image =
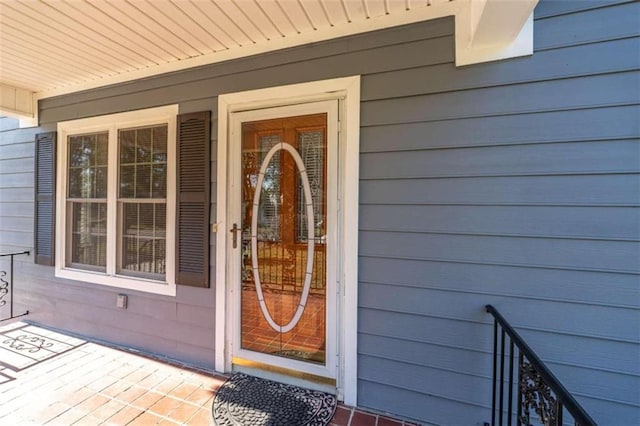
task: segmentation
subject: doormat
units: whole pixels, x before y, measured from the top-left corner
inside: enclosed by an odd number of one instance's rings
[[[335,396],[323,392],[310,390],[255,377],[240,373],[236,373],[221,386],[215,395],[212,408],[214,423],[219,426],[326,426],[333,417],[337,403]]]

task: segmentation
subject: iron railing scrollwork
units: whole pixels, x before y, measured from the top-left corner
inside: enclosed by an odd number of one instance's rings
[[[550,388],[532,364],[520,353],[519,356],[519,391],[522,396],[521,402],[523,410],[518,414],[519,422],[526,425],[531,424],[531,411],[535,412],[542,423],[546,425],[562,425],[562,416],[561,403],[554,397]]]
[[[531,426],[534,421],[546,426],[563,426],[563,414],[565,410],[571,415],[576,426],[596,426],[595,422],[587,413],[528,345],[498,311],[491,305],[486,305],[486,310],[494,317],[493,372],[492,414],[492,425],[512,425],[514,420],[516,425]],[[514,377],[514,364],[517,364],[517,382]],[[517,410],[514,414],[514,393],[517,393],[515,402]],[[508,368],[508,377],[505,377],[505,368]]]
[[[19,252],[0,254],[0,258],[5,257],[9,257],[9,270],[0,270],[0,308],[1,308],[7,305],[7,299],[8,297],[9,309],[9,317],[4,318],[0,318],[0,322],[27,315],[30,314],[28,310],[23,313],[18,315],[14,315],[14,310],[13,305],[14,299],[13,295],[14,285],[14,257],[21,255],[30,255],[30,251],[22,251],[24,252]]]

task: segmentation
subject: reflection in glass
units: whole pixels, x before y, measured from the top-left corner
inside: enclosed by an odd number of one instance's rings
[[[272,158],[268,166],[265,171],[265,176],[263,182],[260,203],[258,222],[258,234],[261,240],[278,241],[280,237],[280,187],[281,165],[281,153],[277,153]],[[272,134],[259,137],[260,161],[260,165],[271,148],[281,141],[280,134]]]
[[[152,167],[152,174],[151,178],[152,186],[152,191],[151,198],[161,198],[165,197],[167,189],[167,170],[166,163],[154,163]]]
[[[67,140],[68,146],[68,159],[67,182],[68,206],[71,213],[71,235],[69,241],[71,255],[69,262],[71,266],[82,269],[104,271],[106,264],[106,213],[108,145],[108,132],[69,136]]]
[[[324,188],[324,161],[325,157],[324,132],[320,130],[303,131],[298,133],[298,137],[299,151],[305,165],[311,191],[314,215],[315,231],[314,235],[318,238],[322,238],[323,234],[324,212],[323,206]],[[296,240],[302,242],[306,242],[308,237],[307,222],[307,218],[302,181],[298,175],[297,180],[297,205],[296,209],[297,219]]]
[[[137,164],[135,170],[135,180],[136,184],[135,189],[135,198],[150,198],[151,192],[151,164]]]
[[[74,267],[93,270],[104,270],[106,263],[106,203],[90,203],[72,202],[72,223],[71,246],[71,262]]]
[[[323,237],[326,233],[326,183],[326,114],[312,115],[242,123],[242,196],[242,244],[240,309],[241,313],[240,347],[245,350],[322,365],[326,365],[326,251]],[[306,205],[311,201],[314,210],[315,236],[309,294],[300,319],[290,331],[283,331],[281,327],[289,323],[299,308],[307,271],[308,236],[306,220]],[[312,200],[306,200],[301,187],[300,172],[291,153],[281,150],[272,157],[268,165],[263,165],[268,152],[282,141],[297,150],[304,163],[312,194]],[[255,272],[260,275],[261,289],[267,313],[258,300]],[[260,191],[257,213],[253,205],[256,191]],[[257,229],[252,236],[253,214],[257,214]],[[261,187],[257,187],[260,171],[264,173]],[[257,241],[254,249],[252,241],[255,237]],[[275,327],[267,321],[269,315]],[[255,261],[257,261],[257,271],[253,270]]]
[[[98,133],[85,135],[69,136],[68,141],[68,150],[69,154],[68,169],[67,173],[68,179],[67,185],[69,198],[81,198],[85,199],[106,198],[107,190],[107,167],[108,133]]]
[[[119,156],[120,164],[126,164],[135,163],[136,159],[135,144],[135,140],[136,130],[121,130],[119,133]]]
[[[163,278],[166,271],[166,205],[158,203],[139,203],[127,202],[122,204],[122,241],[120,265],[118,272],[124,275],[146,276],[157,279]]]
[[[136,129],[137,142],[136,140],[136,163],[145,163],[151,161],[152,151],[152,130],[153,129],[149,128]]]
[[[119,157],[119,198],[127,198],[150,199],[166,198],[167,137],[167,125],[121,130],[118,135]]]
[[[146,277],[160,280],[164,279],[166,271],[166,207],[167,185],[167,125],[120,130],[118,138],[119,154],[119,203],[122,214],[119,227],[120,233],[118,270],[118,274]]]

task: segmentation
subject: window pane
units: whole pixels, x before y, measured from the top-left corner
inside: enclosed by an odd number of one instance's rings
[[[137,129],[137,139],[136,143],[137,149],[137,153],[136,162],[138,163],[151,162],[151,129],[149,128]]]
[[[151,198],[166,198],[166,187],[167,183],[166,168],[166,164],[154,164],[152,167],[152,191]]]
[[[135,139],[135,130],[124,130],[119,132],[119,150],[120,164],[130,164],[135,163],[136,159]]]
[[[138,276],[156,279],[164,279],[166,262],[166,206],[164,201],[156,201],[166,199],[167,173],[167,125],[122,130],[119,133],[119,195],[122,217],[118,220],[121,224],[118,274]],[[151,199],[155,202],[135,203],[136,199]]]
[[[69,156],[68,167],[68,196],[71,198],[106,198],[107,188],[107,167],[108,133],[99,133],[98,134],[71,136],[68,139]]]
[[[136,174],[135,179],[136,183],[135,192],[135,198],[150,198],[151,192],[151,166],[146,164],[144,165],[136,165]]]
[[[164,275],[165,271],[166,247],[166,240],[162,239],[153,239],[154,248],[154,252],[155,258],[159,260],[153,263],[153,270],[152,272],[156,274],[160,274]]]
[[[69,176],[68,188],[69,198],[107,198],[107,167],[88,167],[86,168],[75,168],[69,170]]]
[[[298,136],[299,151],[305,165],[306,170],[312,197],[316,238],[324,235],[324,191],[325,167],[324,163],[325,153],[324,134],[323,130],[301,131]],[[302,179],[298,175],[297,180],[297,222],[296,238],[298,242],[307,241],[308,236],[307,223],[307,214]]]
[[[105,199],[107,194],[108,131],[102,133],[68,136],[68,160],[67,185],[69,198],[84,199]],[[66,262],[76,268],[100,271],[104,271],[106,264],[106,202],[69,202],[69,209],[71,220],[71,234],[68,241],[70,254],[70,259]]]
[[[70,198],[82,198],[82,187],[83,177],[82,179],[83,172],[83,168],[71,168],[68,173],[68,193]]]
[[[166,198],[167,125],[124,130],[119,131],[120,185],[119,198]]]
[[[146,277],[158,279],[164,279],[166,260],[166,205],[162,203],[135,203],[127,202],[122,204],[121,252],[119,270],[120,274]]]
[[[160,126],[153,128],[153,162],[167,162],[167,125],[164,126]]]
[[[84,165],[88,165],[88,158],[86,155],[82,138],[78,137],[69,137],[69,167],[79,167]]]
[[[108,163],[108,133],[102,133],[97,135],[96,150],[96,165],[106,166]]]
[[[71,262],[74,266],[82,269],[97,270],[104,270],[106,263],[106,203],[95,203],[71,202],[72,218],[71,228],[72,232],[70,244],[71,244]]]
[[[135,165],[120,165],[120,198],[133,198],[135,195]]]
[[[153,237],[154,225],[154,204],[139,204],[139,209],[138,228],[139,236],[144,237]]]
[[[122,219],[123,223],[123,230],[124,228],[123,236],[132,235],[137,236],[138,210],[138,204],[130,203],[124,203],[122,211],[123,211],[123,215]]]
[[[280,241],[280,218],[281,196],[280,192],[281,162],[281,156],[282,152],[278,152],[272,158],[265,172],[262,188],[258,188],[255,190],[262,190],[259,203],[258,230],[258,234],[260,241]],[[260,162],[259,167],[261,167],[266,156],[272,147],[281,142],[280,134],[259,136]]]
[[[107,198],[107,167],[96,167],[94,171],[94,183],[93,187],[96,193],[92,194],[92,198]]]

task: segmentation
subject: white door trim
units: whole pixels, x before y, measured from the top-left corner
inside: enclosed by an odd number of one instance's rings
[[[340,230],[339,243],[340,249],[338,270],[340,279],[338,307],[341,311],[342,324],[338,338],[340,349],[338,384],[338,398],[349,405],[357,406],[357,289],[358,203],[360,100],[360,76],[349,77],[220,95],[218,99],[217,180],[216,239],[216,303],[215,326],[215,369],[221,372],[230,372],[231,358],[229,351],[229,324],[233,317],[228,311],[227,291],[228,287],[227,248],[230,227],[228,219],[229,209],[227,187],[230,134],[229,117],[234,112],[334,99],[341,100],[339,157],[338,172],[341,180],[338,189]]]

